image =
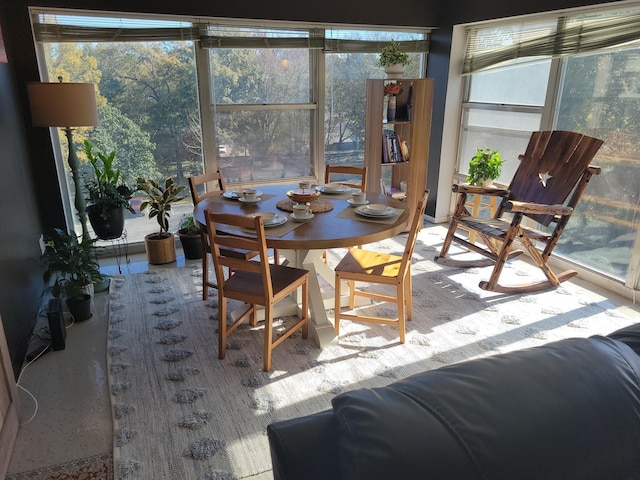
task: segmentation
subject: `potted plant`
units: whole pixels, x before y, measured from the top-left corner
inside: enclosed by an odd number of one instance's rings
[[[378,65],[384,68],[385,73],[389,75],[400,75],[404,74],[406,67],[412,63],[411,59],[407,53],[401,50],[400,43],[394,40],[391,40],[390,44],[384,47],[379,56]]]
[[[491,186],[494,180],[500,176],[501,172],[501,167],[504,162],[501,157],[499,152],[486,147],[483,149],[478,149],[474,157],[470,160],[468,173],[466,180],[472,185]]]
[[[202,231],[192,215],[190,214],[182,217],[179,224],[178,234],[183,250],[186,259],[199,259],[203,257]]]
[[[172,208],[172,204],[181,200],[185,197],[182,193],[186,186],[177,185],[172,177],[167,177],[162,184],[156,181],[138,177],[136,184],[136,190],[144,193],[147,197],[140,206],[140,212],[149,209],[149,218],[155,217],[160,227],[159,232],[145,235],[145,246],[148,260],[150,264],[162,264],[174,262],[176,257],[174,236],[168,231],[169,227],[168,221]]]
[[[52,288],[52,295],[57,298],[64,297],[75,322],[86,320],[91,317],[91,287],[94,282],[101,282],[104,278],[99,269],[99,264],[95,255],[93,246],[97,239],[80,239],[73,234],[69,234],[60,229],[55,229],[54,234],[45,244],[45,249],[42,257],[46,266],[43,276],[44,281],[48,283],[51,279],[55,278]]]
[[[89,162],[93,169],[94,179],[85,181],[85,187],[88,193],[87,204],[87,214],[94,231],[99,238],[105,240],[119,238],[124,228],[124,208],[135,214],[129,202],[134,191],[120,181],[121,174],[119,170],[113,167],[116,153],[113,151],[107,155],[94,150],[94,146],[87,140],[84,141],[84,147]]]

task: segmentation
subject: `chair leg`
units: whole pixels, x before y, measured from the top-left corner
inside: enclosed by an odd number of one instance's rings
[[[339,337],[340,331],[340,321],[341,299],[341,283],[342,281],[338,274],[336,274],[335,277],[334,308],[334,328],[337,336]]]
[[[220,297],[218,304],[218,323],[219,355],[219,359],[224,359],[226,352],[226,342],[227,332],[226,325],[227,305],[227,301],[225,297]]]
[[[206,238],[201,234],[201,240],[203,248],[202,267],[202,273],[203,293],[202,297],[204,301],[208,299],[208,288],[209,290],[208,281],[209,276],[208,273],[208,266],[209,260],[207,250],[208,250],[208,246]]]
[[[308,290],[308,282],[302,283],[302,313],[301,315],[305,322],[302,327],[302,339],[308,339],[309,321]]]
[[[411,273],[412,272],[408,271],[405,278],[404,283],[405,293],[406,307],[407,321],[412,321],[412,284]]]
[[[271,367],[271,361],[273,345],[273,307],[270,303],[264,306],[265,323],[264,324],[264,338],[263,355],[264,361],[263,368],[265,372],[270,371]]]
[[[349,307],[352,311],[355,307],[355,280],[348,280],[347,282],[349,289]]]
[[[406,300],[405,295],[405,287],[404,282],[400,282],[396,284],[396,288],[398,321],[398,326],[400,342],[401,344],[405,344],[406,317],[405,304]]]

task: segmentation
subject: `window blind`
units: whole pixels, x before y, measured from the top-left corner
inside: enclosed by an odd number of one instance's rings
[[[632,42],[640,41],[640,11],[634,10],[576,16],[562,16],[547,22],[532,22],[503,26],[471,28],[468,33],[466,50],[462,70],[463,75],[498,67],[505,62],[517,59],[543,57],[557,57],[598,51],[623,45]]]

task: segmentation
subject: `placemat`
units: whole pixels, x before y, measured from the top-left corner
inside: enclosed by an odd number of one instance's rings
[[[391,225],[395,223],[406,210],[397,208],[394,209],[399,213],[391,217],[381,218],[370,218],[359,215],[355,213],[355,207],[348,206],[337,215],[337,217],[342,218],[362,221],[369,222],[387,224]]]
[[[320,198],[310,203],[310,206],[312,213],[317,213],[326,212],[331,210],[335,207],[331,201]],[[283,211],[289,212],[293,212],[293,206],[296,204],[291,199],[287,198],[277,202],[276,207]]]
[[[218,203],[235,202],[241,203],[236,199],[232,199],[224,197],[221,193],[220,195],[216,195],[208,198],[207,200],[214,203]],[[262,194],[259,201],[252,205],[256,205],[266,200],[275,196],[276,195],[270,194]]]

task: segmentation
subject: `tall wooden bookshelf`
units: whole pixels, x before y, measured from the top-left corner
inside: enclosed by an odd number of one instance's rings
[[[426,188],[428,159],[429,153],[434,80],[428,79],[386,78],[388,79],[368,79],[366,89],[365,163],[367,167],[367,191],[381,191],[381,179],[389,191],[400,191],[400,182],[407,181],[406,200],[411,207],[411,212]],[[409,160],[405,162],[383,162],[383,133],[384,129],[393,130],[400,139],[407,142],[409,150]],[[386,121],[384,86],[391,82],[397,83],[402,92],[397,95],[396,117],[394,121]],[[408,227],[412,218],[412,213],[406,222]]]

